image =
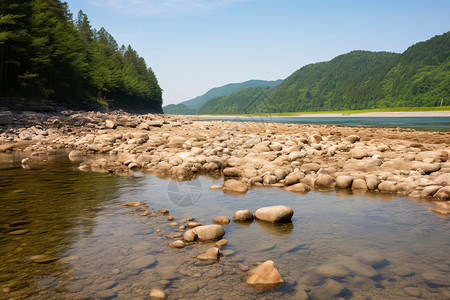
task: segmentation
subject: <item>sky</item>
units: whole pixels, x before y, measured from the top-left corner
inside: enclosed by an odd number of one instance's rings
[[[252,79],[271,80],[284,79],[304,65],[329,60],[339,55],[355,50],[402,52],[415,43],[426,40],[450,30],[450,0],[233,0],[66,0],[75,19],[80,9],[87,14],[93,28],[99,29],[103,27],[115,38],[119,45],[131,45],[154,71],[163,90],[163,105],[176,104],[203,94],[211,88]]]

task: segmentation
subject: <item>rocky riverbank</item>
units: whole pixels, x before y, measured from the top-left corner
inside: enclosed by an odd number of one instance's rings
[[[12,152],[23,155],[22,166],[27,168],[46,159],[50,155],[63,151],[68,153],[71,160],[80,162],[80,169],[85,171],[108,172],[121,175],[126,175],[136,171],[152,173],[159,177],[171,177],[178,180],[189,180],[201,175],[205,176],[224,177],[224,185],[210,187],[228,193],[244,194],[248,189],[264,186],[281,188],[298,193],[306,193],[312,190],[327,191],[337,189],[347,189],[359,192],[370,191],[403,195],[418,199],[437,202],[434,211],[443,214],[450,213],[450,146],[450,132],[417,131],[412,129],[345,127],[340,126],[214,121],[199,121],[194,117],[150,114],[142,115],[118,111],[109,113],[73,111],[63,111],[57,114],[26,112],[14,113],[5,111],[0,113],[0,152]]]

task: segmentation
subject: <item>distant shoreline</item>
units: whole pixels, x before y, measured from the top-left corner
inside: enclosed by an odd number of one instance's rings
[[[352,113],[319,113],[321,112],[314,113],[300,114],[285,116],[275,115],[263,115],[260,117],[301,117],[306,118],[329,117],[450,117],[450,111],[413,111],[409,112],[403,111],[397,112],[374,112]],[[256,115],[195,115],[202,119],[218,119],[240,117],[253,117]]]

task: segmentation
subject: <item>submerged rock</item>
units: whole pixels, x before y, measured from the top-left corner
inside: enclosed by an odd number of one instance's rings
[[[432,209],[431,207],[431,211],[441,214],[448,215],[446,214],[450,214],[450,201],[446,201],[448,202],[436,202],[435,206]]]
[[[291,219],[294,213],[292,208],[287,206],[281,205],[277,205],[275,206],[259,208],[255,213],[255,218],[268,222],[275,223],[286,223],[291,222]]]
[[[312,289],[311,293],[310,295],[312,299],[316,300],[325,300],[332,299],[340,293],[345,289],[344,285],[332,279],[327,279],[325,283],[322,285],[316,288]]]
[[[275,263],[271,260],[269,260],[255,267],[243,275],[243,278],[247,284],[253,287],[260,289],[273,289],[282,285],[284,281],[281,275],[277,269]]]
[[[167,296],[166,295],[164,291],[158,288],[153,288],[155,289],[152,289],[149,295],[150,299],[166,299]]]

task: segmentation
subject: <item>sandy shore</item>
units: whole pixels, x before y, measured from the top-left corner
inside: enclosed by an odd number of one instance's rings
[[[22,153],[25,158],[22,162],[24,169],[47,158],[50,154],[60,151],[67,151],[71,160],[80,162],[80,170],[112,173],[126,175],[136,171],[152,173],[160,177],[171,177],[177,180],[190,180],[199,175],[225,177],[224,184],[215,188],[227,193],[245,193],[248,189],[263,186],[282,188],[289,191],[303,193],[313,190],[328,190],[343,189],[397,194],[436,201],[446,201],[441,212],[450,213],[450,132],[417,131],[412,129],[392,128],[368,128],[319,125],[245,122],[215,121],[199,121],[197,117],[168,115],[140,115],[121,112],[102,113],[98,112],[76,112],[66,111],[55,115],[25,112],[4,114],[0,128],[0,152]]]

